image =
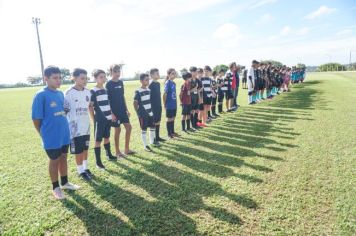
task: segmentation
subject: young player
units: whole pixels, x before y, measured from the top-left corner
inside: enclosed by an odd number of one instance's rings
[[[204,106],[203,85],[201,80],[202,76],[203,78],[204,72],[202,68],[198,68],[197,73],[197,82],[198,86],[197,86],[199,98],[198,100],[199,108],[198,115],[198,119],[197,126],[202,128],[205,127],[206,127],[206,124],[204,122],[203,124]]]
[[[218,89],[218,111],[220,114],[223,113],[223,102],[225,94],[226,89],[227,91],[227,86],[226,88],[224,80],[225,71],[222,69],[220,69],[219,74],[217,79]]]
[[[255,94],[255,84],[256,78],[255,78],[256,73],[256,69],[258,65],[258,63],[255,59],[254,61],[253,59],[251,67],[248,72],[248,78],[247,82],[248,90],[248,101],[249,105],[257,104],[254,98]]]
[[[79,68],[75,68],[72,75],[73,77],[74,85],[65,92],[65,101],[64,108],[67,115],[70,131],[71,140],[70,147],[71,154],[75,155],[77,170],[80,177],[84,180],[92,180],[92,174],[88,167],[88,153],[90,138],[90,124],[89,111],[91,92],[85,87],[87,83],[87,71],[83,69]]]
[[[150,89],[148,88],[149,82],[149,74],[140,74],[141,87],[135,91],[134,102],[133,104],[138,116],[142,132],[141,136],[145,152],[146,151],[150,152],[153,150],[147,144],[147,137],[146,139],[147,128],[150,128],[150,133],[149,140],[151,145],[159,146],[158,140],[155,140],[155,130],[154,115],[152,111],[150,92]]]
[[[212,97],[211,112],[211,116],[212,118],[216,118],[220,116],[216,113],[216,107],[218,92],[218,88],[219,86],[217,80],[218,75],[217,71],[213,71],[212,76],[213,76],[212,83]]]
[[[132,127],[130,123],[129,116],[130,118],[130,113],[127,108],[126,101],[124,95],[124,85],[122,80],[120,80],[121,70],[121,66],[117,64],[110,65],[111,80],[106,83],[106,87],[110,103],[110,106],[112,111],[112,115],[115,121],[111,124],[115,129],[115,136],[114,134],[116,155],[119,158],[124,158],[128,155],[132,155],[136,153],[129,148],[130,143],[130,139]],[[125,139],[125,150],[123,154],[120,150],[119,144],[121,129],[121,124],[123,124],[126,130]]]
[[[52,192],[55,199],[60,200],[66,198],[62,191],[63,189],[76,190],[80,187],[69,182],[68,183],[67,166],[67,156],[70,140],[70,134],[68,122],[65,116],[64,105],[64,96],[62,92],[58,90],[61,84],[61,72],[59,68],[54,66],[48,66],[44,71],[44,76],[47,86],[36,93],[33,100],[32,109],[32,118],[34,126],[42,139],[43,145],[49,159],[49,173],[52,184]],[[58,175],[60,175],[61,183],[61,187],[59,184]]]
[[[190,123],[191,105],[191,87],[190,82],[192,77],[192,73],[186,72],[182,74],[182,77],[184,81],[184,83],[181,87],[180,96],[180,100],[182,107],[182,118],[181,122],[182,126],[182,130],[183,132],[192,131],[196,131],[190,127]]]
[[[243,68],[243,74],[242,83],[243,89],[247,89],[247,76],[248,70],[245,68]]]
[[[196,129],[201,128],[197,125],[198,121],[199,105],[198,82],[197,79],[197,71],[198,69],[196,67],[192,66],[189,70],[192,76],[190,83],[191,87],[191,105],[192,109],[191,114],[191,119],[190,117],[191,123],[193,128]]]
[[[202,113],[202,123],[205,125],[211,122],[211,117],[207,116],[209,115],[212,101],[212,78],[211,80],[212,72],[212,68],[211,70],[210,66],[205,66],[204,69],[204,75],[201,79],[202,84],[203,88],[203,99],[204,109]]]
[[[232,102],[233,96],[232,89],[231,84],[232,86],[232,74],[227,72],[225,75],[224,80],[224,85],[226,89],[225,92],[226,108],[226,112],[231,112],[233,111],[232,106]]]
[[[162,113],[162,106],[160,85],[159,81],[160,77],[159,70],[156,68],[151,68],[150,73],[151,81],[149,86],[150,92],[152,110],[153,114],[153,118],[155,125],[155,140],[158,142],[162,142],[166,141],[166,140],[160,137],[160,125]]]
[[[236,111],[238,107],[237,101],[239,86],[239,79],[238,68],[235,62],[231,62],[229,66],[229,70],[226,74],[226,78],[227,77],[231,78],[231,90],[232,96],[231,107],[230,111]]]
[[[94,150],[96,161],[96,166],[100,169],[104,171],[105,167],[102,162],[101,157],[101,143],[104,138],[104,146],[106,153],[107,158],[112,161],[117,160],[117,157],[112,155],[111,151],[110,142],[110,134],[111,124],[114,120],[111,114],[111,110],[106,89],[104,87],[106,80],[106,73],[102,70],[98,69],[93,71],[93,77],[95,78],[96,84],[90,91],[91,93],[91,97],[90,101],[91,105],[89,108],[90,114],[94,124],[94,133],[95,145]]]
[[[177,111],[176,89],[176,85],[174,81],[177,75],[175,69],[171,68],[167,70],[167,75],[164,88],[163,100],[164,106],[166,110],[167,125],[167,129],[168,137],[171,139],[179,136],[176,132],[175,134],[174,125],[175,119]]]

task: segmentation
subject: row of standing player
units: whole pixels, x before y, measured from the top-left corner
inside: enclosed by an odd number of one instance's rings
[[[293,69],[284,65],[280,67],[274,66],[270,63],[260,63],[253,59],[250,69],[244,71],[243,82],[243,88],[248,88],[248,103],[252,105],[262,101],[266,99],[271,99],[282,92],[290,92],[290,83],[302,83],[305,78],[305,68],[297,68],[293,67]]]

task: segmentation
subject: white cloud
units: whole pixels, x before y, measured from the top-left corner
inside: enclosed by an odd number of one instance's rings
[[[337,36],[342,36],[349,35],[353,32],[352,31],[351,29],[343,29],[345,30],[341,30],[336,33]]]
[[[280,34],[284,36],[288,35],[291,31],[291,27],[290,26],[286,26],[284,27],[283,27],[280,33]]]
[[[310,32],[310,28],[308,27],[303,27],[295,31],[295,34],[300,36],[308,34]]]
[[[256,23],[259,24],[266,24],[271,22],[275,19],[274,18],[271,14],[267,13],[263,15],[257,19]]]
[[[220,25],[214,32],[212,37],[220,41],[224,46],[229,47],[237,46],[239,41],[241,38],[241,37],[238,25],[231,23],[227,23]]]
[[[256,1],[253,1],[250,6],[249,8],[252,9],[258,8],[263,6],[269,4],[277,2],[277,0],[260,0]]]
[[[331,13],[336,11],[338,9],[334,8],[330,8],[326,6],[322,5],[324,6],[320,6],[316,11],[310,13],[303,18],[308,19],[314,19],[324,15],[327,15]]]

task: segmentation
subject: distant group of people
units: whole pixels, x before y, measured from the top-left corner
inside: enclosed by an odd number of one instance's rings
[[[101,155],[102,142],[108,160],[113,161],[135,154],[130,148],[130,140],[132,127],[130,123],[130,113],[127,106],[124,93],[124,82],[120,80],[121,66],[115,63],[109,69],[111,79],[107,81],[106,72],[100,69],[94,70],[93,74],[96,84],[91,90],[87,89],[88,74],[86,70],[79,68],[74,69],[72,74],[74,85],[67,90],[64,94],[58,90],[61,84],[61,73],[59,68],[55,66],[49,66],[44,71],[44,75],[47,86],[36,93],[32,106],[32,117],[34,125],[42,139],[44,148],[49,158],[49,172],[52,184],[53,195],[57,199],[65,199],[63,189],[76,190],[80,187],[68,181],[67,164],[67,154],[69,150],[75,157],[78,175],[84,180],[89,181],[93,178],[93,174],[88,165],[88,153],[90,138],[90,116],[94,124],[94,151],[97,169],[105,170]],[[143,149],[148,152],[152,151],[152,147],[159,147],[161,143],[167,141],[160,135],[160,128],[163,109],[165,110],[167,135],[168,139],[174,139],[180,136],[175,130],[175,120],[177,115],[178,101],[181,106],[181,128],[183,132],[193,133],[208,126],[208,124],[225,112],[235,112],[239,106],[237,102],[241,73],[243,88],[248,88],[249,104],[254,104],[265,99],[270,99],[281,92],[289,91],[290,82],[294,83],[303,82],[306,70],[292,69],[285,66],[278,68],[271,65],[253,61],[250,70],[241,68],[234,62],[230,64],[228,70],[221,69],[214,71],[209,65],[203,68],[191,67],[181,73],[184,83],[178,90],[174,81],[177,77],[176,69],[168,69],[162,93],[159,80],[161,76],[157,68],[153,68],[147,73],[142,73],[139,77],[141,86],[135,90],[133,106],[139,119]],[[119,143],[122,125],[125,129],[125,145],[122,152]],[[114,126],[115,156],[111,153],[110,134]],[[149,137],[147,142],[148,128]]]

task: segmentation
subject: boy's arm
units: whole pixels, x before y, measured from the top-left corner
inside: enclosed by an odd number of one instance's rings
[[[163,100],[164,108],[166,108],[166,104],[167,94],[165,91],[163,95]]]
[[[33,122],[35,128],[41,137],[40,130],[41,124],[41,120],[39,119],[34,119]]]
[[[90,116],[94,123],[95,119],[94,116],[95,118],[94,113],[94,108],[93,104],[94,106],[93,102],[90,102],[89,106],[89,110]]]
[[[138,111],[139,106],[138,105],[138,101],[136,100],[134,100],[133,105],[136,112]]]

